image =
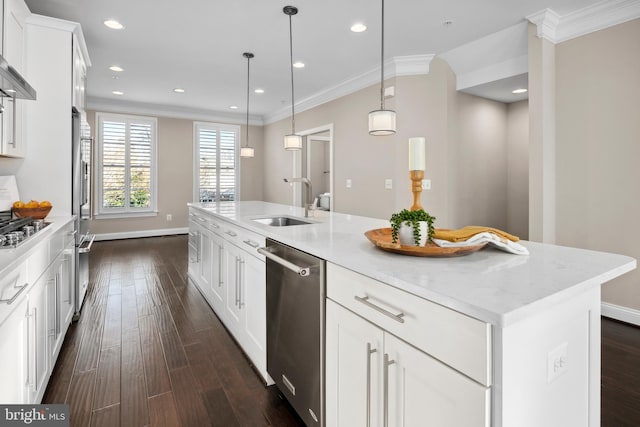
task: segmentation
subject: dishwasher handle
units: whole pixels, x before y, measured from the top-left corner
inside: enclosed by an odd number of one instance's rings
[[[311,267],[301,267],[277,255],[273,254],[269,248],[265,247],[257,248],[257,252],[263,255],[267,258],[281,265],[290,270],[303,277],[307,277],[310,275],[310,271]]]

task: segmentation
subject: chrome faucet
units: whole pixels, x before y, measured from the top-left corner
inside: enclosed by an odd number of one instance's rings
[[[305,217],[309,217],[308,213],[310,208],[312,205],[312,185],[309,179],[305,177],[299,178],[284,178],[284,182],[291,183],[297,182],[301,182],[305,184],[306,188],[307,204],[306,202],[304,206],[305,210]]]

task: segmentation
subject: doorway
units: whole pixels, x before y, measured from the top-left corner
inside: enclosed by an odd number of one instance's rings
[[[305,177],[312,182],[312,202],[317,198],[318,209],[334,211],[333,162],[333,124],[330,124],[298,132],[303,138],[303,145],[302,150],[293,152],[293,177]],[[293,196],[293,206],[304,206],[303,184],[295,182],[292,186]]]

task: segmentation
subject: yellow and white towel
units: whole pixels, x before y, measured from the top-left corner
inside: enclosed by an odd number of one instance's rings
[[[501,250],[518,255],[529,255],[527,247],[515,242],[519,241],[518,237],[497,229],[489,227],[475,226],[467,226],[457,230],[445,229],[436,229],[432,241],[441,247],[461,247],[480,244],[487,243]]]

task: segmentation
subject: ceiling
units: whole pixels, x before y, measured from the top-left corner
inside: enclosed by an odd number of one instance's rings
[[[291,92],[290,84],[288,18],[281,9],[289,4],[299,7],[299,14],[292,17],[294,61],[304,61],[306,67],[294,70],[296,103],[378,67],[380,63],[380,3],[369,0],[278,0],[181,0],[25,0],[33,13],[79,22],[82,26],[92,66],[89,70],[87,94],[90,102],[136,103],[243,117],[246,111],[246,82],[247,60],[241,55],[247,51],[256,54],[251,61],[251,116],[259,118],[290,106]],[[597,3],[593,0],[486,0],[481,2],[474,0],[387,0],[385,4],[385,58],[424,54],[442,54],[520,23],[530,14],[549,7],[561,15]],[[111,30],[102,24],[107,19],[116,19],[126,27],[122,30]],[[349,29],[354,22],[362,22],[369,27],[364,33],[353,33]],[[116,74],[108,69],[112,65],[120,65],[125,71]],[[252,93],[255,88],[264,88],[264,94]],[[173,93],[176,87],[184,88],[185,93]],[[123,96],[112,95],[113,90],[123,91]],[[231,105],[239,106],[237,110],[230,110]]]

